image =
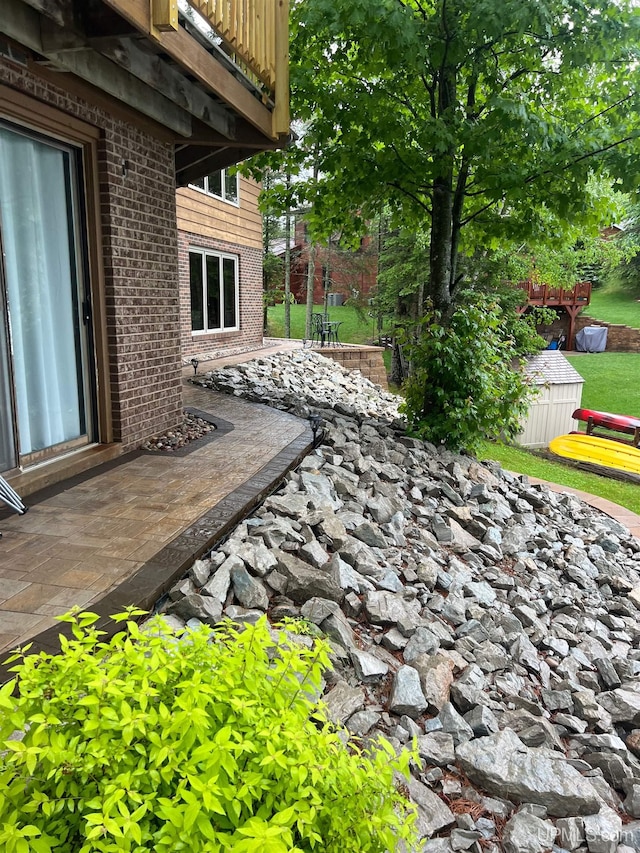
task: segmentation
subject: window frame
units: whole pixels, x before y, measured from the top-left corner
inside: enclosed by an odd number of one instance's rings
[[[189,296],[190,300],[189,311],[191,327],[190,331],[192,336],[217,335],[240,331],[240,259],[239,255],[199,246],[190,246],[188,251],[189,257]],[[221,323],[224,324],[225,306],[224,292],[225,288],[224,277],[224,260],[232,260],[234,267],[234,304],[235,326],[208,327],[207,285],[206,262],[207,257],[216,257],[219,262],[219,275],[218,280],[220,315]],[[194,253],[201,257],[202,286],[202,308],[204,329],[193,329],[193,321],[191,299],[191,257]]]
[[[221,179],[222,195],[212,191],[209,186],[209,175],[203,176],[202,180],[204,184],[204,188],[192,183],[188,184],[189,188],[230,205],[236,207],[240,207],[240,182],[238,172],[233,176],[228,176],[228,169],[227,167],[214,171],[221,174]],[[226,193],[227,179],[231,177],[235,178],[236,186],[236,199],[227,197]]]

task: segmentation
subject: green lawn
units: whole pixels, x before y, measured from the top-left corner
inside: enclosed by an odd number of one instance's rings
[[[495,459],[506,469],[536,477],[603,497],[627,508],[640,515],[640,487],[631,483],[627,483],[588,473],[557,463],[543,459],[525,450],[497,443],[484,442],[481,450],[478,455],[480,459]]]
[[[329,307],[328,312],[329,320],[341,323],[339,330],[339,340],[344,343],[367,344],[377,337],[376,323],[374,318],[370,317],[367,309],[359,309],[348,305]],[[284,337],[284,304],[268,307],[268,322],[267,331],[269,337]],[[294,304],[291,308],[291,338],[302,340],[305,336],[306,305]],[[323,306],[314,306],[314,313],[323,313]]]
[[[640,383],[637,379],[640,375],[640,353],[625,353],[604,352],[567,357],[570,362],[585,380],[582,396],[582,407],[598,410],[640,417]]]
[[[618,283],[612,283],[593,290],[590,304],[583,313],[597,320],[617,324],[627,325],[636,328],[640,328],[640,289],[622,285]]]
[[[585,380],[581,403],[583,407],[603,411],[640,416],[640,388],[636,378],[640,372],[640,354],[616,353],[607,352],[567,357]],[[640,514],[640,487],[632,483],[627,483],[580,471],[572,467],[541,458],[523,449],[496,443],[484,442],[479,458],[497,460],[504,468],[588,492],[610,500]]]

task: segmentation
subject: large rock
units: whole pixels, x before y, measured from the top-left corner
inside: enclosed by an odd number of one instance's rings
[[[407,601],[401,595],[385,591],[373,591],[367,593],[364,600],[365,609],[369,619],[373,624],[382,625],[391,625],[399,623],[408,624],[413,623],[415,629],[420,624],[419,603],[415,601]]]
[[[244,568],[244,562],[236,557],[230,557],[214,573],[202,589],[202,592],[210,596],[224,606],[231,583],[231,568]]]
[[[600,807],[600,800],[593,786],[559,754],[545,748],[529,749],[512,730],[506,729],[488,737],[477,739],[461,744],[456,751],[456,756],[462,768],[472,780],[491,794],[518,802],[538,803],[546,807],[550,815],[559,817],[596,814]]]
[[[440,830],[455,823],[455,816],[442,800],[416,779],[411,778],[407,784],[412,801],[417,805],[418,814],[416,825],[417,834],[419,838],[429,837]]]
[[[404,665],[399,668],[394,679],[389,708],[391,712],[400,715],[405,714],[414,719],[421,715],[427,709],[427,703],[421,688],[419,674],[414,668]]]
[[[583,820],[585,837],[589,853],[616,853],[621,835],[622,821],[619,815],[609,807],[603,804],[597,814],[587,816]]]
[[[327,570],[314,568],[293,555],[284,551],[277,550],[273,553],[277,561],[277,568],[287,579],[286,593],[290,598],[299,603],[303,603],[309,599],[315,597],[325,598],[340,603],[344,597],[344,591],[341,586],[337,574],[337,569]]]
[[[551,848],[556,836],[556,829],[552,823],[527,812],[517,812],[506,824],[503,831],[502,841],[505,853],[543,853]]]
[[[213,626],[219,622],[222,616],[222,605],[212,597],[194,593],[186,596],[172,605],[171,612],[177,615],[186,621],[190,619],[195,618],[202,622]]]
[[[354,714],[364,708],[365,698],[363,689],[350,687],[346,682],[340,680],[323,698],[329,719],[336,724],[344,724]]]
[[[244,565],[234,567],[231,571],[231,580],[235,597],[245,608],[257,608],[264,611],[268,608],[269,598],[264,586],[260,580],[252,577],[247,570]]]
[[[440,711],[449,699],[450,690],[453,679],[453,671],[454,665],[452,660],[441,655],[434,655],[422,654],[410,663],[419,673],[421,686],[430,711],[436,713]]]
[[[635,689],[622,688],[599,694],[598,698],[598,702],[611,716],[612,721],[615,723],[621,722],[634,725],[640,723],[640,692]]]

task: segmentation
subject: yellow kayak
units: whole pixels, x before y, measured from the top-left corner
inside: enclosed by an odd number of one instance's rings
[[[640,449],[609,439],[577,433],[558,436],[549,443],[549,449],[555,454],[579,462],[586,462],[640,475]]]

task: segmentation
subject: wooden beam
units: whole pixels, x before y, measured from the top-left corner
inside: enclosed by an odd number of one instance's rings
[[[177,32],[163,33],[153,33],[148,0],[103,0],[103,2],[119,14],[143,34],[157,42],[168,55],[186,71],[195,77],[218,97],[228,104],[240,115],[261,131],[267,139],[274,139],[271,112],[190,35],[181,26]]]
[[[31,50],[42,52],[42,46],[40,34],[40,17],[36,11],[19,0],[3,0],[3,8],[0,17],[0,32],[13,39]]]
[[[178,5],[177,0],[151,0],[153,25],[156,29],[163,32],[168,31],[177,31],[179,25],[178,20]]]
[[[128,72],[88,48],[79,46],[78,36],[68,33],[62,33],[38,15],[37,11],[27,6],[20,0],[3,0],[3,13],[0,17],[0,31],[27,47],[50,58],[58,67],[70,72],[162,126],[183,137],[190,138],[192,130],[192,120],[188,113],[161,95],[155,92]],[[59,51],[45,49],[42,36],[43,31],[50,44],[67,44]],[[54,80],[62,88],[70,88],[68,80],[61,82],[59,72],[56,79],[42,69],[44,76]],[[91,102],[91,92],[87,91],[85,95]]]
[[[59,70],[32,62],[29,66],[31,72],[69,93],[89,103],[98,107],[119,120],[124,121],[138,127],[163,142],[171,144],[176,142],[176,134],[160,123],[138,112],[129,106],[72,74],[67,73],[61,74]]]
[[[275,105],[272,120],[272,135],[277,136],[290,133],[290,117],[289,113],[290,99],[289,72],[289,0],[276,0],[275,43]]]
[[[255,149],[248,149],[228,148],[224,147],[213,153],[209,150],[208,155],[204,157],[192,155],[194,158],[192,162],[188,162],[187,155],[183,152],[177,152],[183,155],[181,159],[181,168],[176,162],[176,182],[178,186],[185,186],[204,175],[209,174],[215,171],[235,164],[254,155]]]
[[[75,23],[74,18],[73,6],[70,0],[23,0],[24,3],[54,22],[59,26],[63,28],[73,28]],[[5,15],[4,7],[2,15]],[[3,7],[5,4],[3,0]]]
[[[127,104],[136,110],[169,128],[182,137],[190,138],[192,130],[192,119],[190,114],[119,66],[89,48],[70,51],[41,51],[63,69],[72,73]]]
[[[235,117],[222,105],[209,96],[197,85],[191,82],[181,73],[159,57],[142,49],[135,39],[117,39],[97,46],[99,52],[186,110],[209,127],[228,139],[235,139],[236,123]]]
[[[233,139],[235,134],[235,117],[221,104],[209,96],[199,87],[149,49],[145,50],[141,38],[94,38],[87,40],[68,31],[49,25],[42,28],[42,40],[43,52],[47,55],[54,54],[59,57],[63,53],[73,53],[90,47],[113,62],[192,115],[226,139]]]

